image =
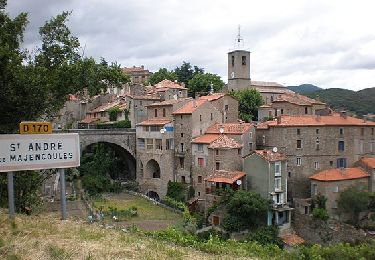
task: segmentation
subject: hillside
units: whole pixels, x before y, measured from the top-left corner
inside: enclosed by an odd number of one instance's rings
[[[321,90],[323,89],[319,87],[311,84],[301,84],[303,85],[295,86],[288,86],[287,88],[293,91],[302,94],[317,91]]]
[[[375,88],[369,88],[358,91],[354,91],[345,89],[335,88],[329,89],[323,89],[316,91],[308,93],[303,93],[307,96],[313,98],[318,99],[329,104],[329,106],[338,111],[340,110],[344,110],[352,112],[360,116],[370,113],[375,114]]]

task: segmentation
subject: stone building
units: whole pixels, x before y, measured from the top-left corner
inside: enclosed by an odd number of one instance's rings
[[[133,84],[145,84],[149,79],[149,78],[152,74],[149,70],[145,69],[143,65],[142,65],[139,67],[134,66],[128,68],[126,67],[121,70],[126,74],[130,76],[131,82]]]
[[[151,104],[161,100],[160,97],[153,95],[144,95],[138,96],[127,94],[124,97],[125,101],[128,105],[129,109],[129,118],[131,122],[131,128],[135,128],[137,124],[147,119],[147,106]]]
[[[315,114],[323,115],[327,114],[328,109],[326,104],[324,103],[307,97],[296,93],[285,93],[276,97],[275,99],[271,98],[272,101],[270,103],[260,106],[258,110],[258,120],[261,121],[266,118],[271,118],[275,117],[279,115],[317,115]]]
[[[343,168],[351,166],[359,159],[365,155],[375,154],[375,123],[347,116],[344,113],[325,116],[308,115],[304,116],[288,116],[284,115],[278,116],[276,120],[258,124],[256,128],[257,134],[257,145],[260,149],[277,147],[279,151],[285,154],[288,160],[288,179],[289,187],[288,189],[289,197],[296,198],[307,198],[310,194],[310,188],[308,177],[319,171],[334,168]]]
[[[273,224],[279,226],[281,232],[288,230],[290,228],[292,208],[289,207],[287,200],[287,191],[288,187],[287,182],[287,159],[285,155],[277,152],[275,148],[274,151],[268,150],[257,150],[244,158],[244,166],[243,170],[246,174],[247,180],[247,190],[256,192],[265,199],[273,201],[272,208],[269,212],[267,222],[269,226]]]
[[[365,170],[370,175],[369,182],[369,192],[375,192],[375,157],[370,157],[368,158],[364,157],[366,158],[361,158],[357,163],[356,161],[355,166],[358,166]]]
[[[128,108],[126,103],[122,100],[116,100],[116,101],[104,104],[99,106],[94,109],[87,112],[86,114],[86,118],[80,122],[83,123],[89,123],[93,122],[100,123],[106,123],[112,121],[116,121],[125,120],[126,113],[125,112]],[[114,109],[118,110],[115,117],[111,119],[110,112],[113,108]]]
[[[181,84],[181,85],[176,82],[173,82],[169,80],[166,79],[154,85],[152,88],[148,88],[148,94],[153,94],[160,97],[161,100],[166,100],[182,98],[187,98],[188,90],[184,85],[184,83]]]
[[[326,205],[326,209],[329,215],[337,218],[339,214],[338,201],[340,192],[352,186],[366,190],[368,189],[368,184],[370,175],[361,168],[357,167],[358,168],[342,168],[330,169],[319,172],[309,177],[311,181],[311,197],[313,198],[318,195],[322,195],[327,198]]]

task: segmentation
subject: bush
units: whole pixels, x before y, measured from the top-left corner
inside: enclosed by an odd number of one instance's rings
[[[271,245],[276,245],[281,248],[282,248],[283,244],[281,239],[278,236],[279,231],[277,226],[266,226],[268,227],[263,227],[259,228],[253,232],[252,232],[247,236],[247,240],[250,241],[255,241],[262,245],[268,245],[273,244]]]
[[[210,238],[214,236],[220,239],[221,240],[225,240],[229,239],[229,234],[224,232],[213,229],[211,229],[197,234],[197,236],[200,240],[205,241],[209,240]]]
[[[169,181],[168,184],[167,188],[167,192],[166,196],[173,199],[177,201],[183,202],[186,201],[186,195],[187,189],[186,184],[179,182],[175,182]]]
[[[121,184],[123,189],[127,190],[132,191],[138,192],[139,190],[139,183],[135,181],[129,181],[125,182],[122,182]]]
[[[316,219],[324,221],[327,221],[329,218],[329,216],[327,212],[324,208],[314,208],[312,212],[313,218]]]

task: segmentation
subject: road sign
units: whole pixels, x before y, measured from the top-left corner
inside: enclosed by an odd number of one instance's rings
[[[74,133],[70,134],[57,134],[43,135],[39,134],[27,135],[0,135],[0,172],[4,172],[26,170],[32,170],[56,168],[66,168],[75,167],[80,165],[80,150],[79,135]]]
[[[20,134],[51,134],[52,132],[52,124],[49,122],[21,122],[19,126],[19,130]]]

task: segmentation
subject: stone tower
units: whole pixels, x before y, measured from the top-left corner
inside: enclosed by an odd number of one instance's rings
[[[240,27],[238,33],[236,40],[235,49],[228,53],[228,91],[234,90],[238,90],[246,88],[250,86],[250,51],[245,50],[243,40],[240,34]]]

